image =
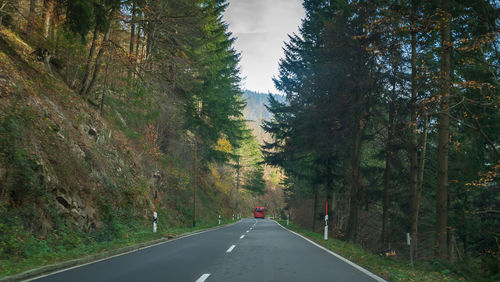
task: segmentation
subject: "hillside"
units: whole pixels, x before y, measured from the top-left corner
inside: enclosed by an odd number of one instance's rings
[[[6,220],[4,215],[15,211],[4,208],[9,206],[16,209],[19,217],[32,215],[27,229],[42,238],[52,237],[51,231],[63,225],[85,231],[93,231],[111,227],[108,225],[123,216],[132,216],[148,224],[153,208],[153,191],[159,187],[161,198],[170,202],[160,201],[160,205],[176,205],[172,198],[177,195],[176,186],[167,186],[170,176],[180,172],[170,161],[158,159],[150,149],[151,145],[146,138],[126,136],[132,129],[115,121],[122,115],[106,107],[104,116],[98,110],[85,102],[55,75],[51,75],[46,72],[42,63],[37,62],[31,54],[33,49],[8,30],[2,29],[0,33],[0,86],[1,90],[0,117],[1,142],[0,183],[2,194],[2,218]],[[175,209],[169,208],[167,223],[182,224],[184,216],[179,217]],[[18,223],[12,217],[13,222],[2,228],[11,228]],[[158,183],[153,176],[158,173],[163,176]]]
[[[267,103],[269,95],[271,95],[279,101],[284,101],[284,97],[280,95],[274,94],[268,94],[250,91],[251,90],[244,90],[243,96],[247,103],[243,111],[244,116],[247,120],[248,127],[252,129],[260,144],[261,143],[268,138],[265,133],[261,127],[263,121],[270,120],[272,116],[265,106]]]

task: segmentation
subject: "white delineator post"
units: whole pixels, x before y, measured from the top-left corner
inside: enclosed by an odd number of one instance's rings
[[[325,219],[324,236],[324,240],[328,240],[328,202],[326,202],[326,206]]]
[[[155,191],[155,209],[153,213],[153,232],[156,233],[157,231],[157,223],[158,219],[157,212],[157,191]]]
[[[407,245],[409,246],[410,250],[410,261],[412,268],[414,264],[413,263],[413,258],[412,245],[410,233],[406,233],[407,241]]]
[[[221,215],[219,215],[218,218],[218,223],[220,226],[221,222]]]
[[[287,215],[287,227],[289,224],[289,212]]]
[[[156,233],[157,231],[157,212],[153,212],[153,232]]]

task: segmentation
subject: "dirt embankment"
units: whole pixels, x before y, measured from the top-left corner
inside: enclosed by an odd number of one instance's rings
[[[164,173],[161,169],[144,150],[140,140],[130,141],[125,135],[99,114],[99,109],[92,107],[65,84],[56,73],[49,75],[43,62],[38,61],[32,48],[8,30],[2,29],[0,33],[0,202],[4,210],[16,218],[11,224],[19,224],[42,239],[61,226],[72,227],[87,233],[108,224],[112,214],[129,213],[131,217],[149,217],[153,205],[151,197],[153,187],[159,185],[153,176],[159,170],[160,174]]]

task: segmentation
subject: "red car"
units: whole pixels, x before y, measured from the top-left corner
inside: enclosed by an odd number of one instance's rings
[[[265,218],[264,207],[256,207],[254,211],[254,218]]]

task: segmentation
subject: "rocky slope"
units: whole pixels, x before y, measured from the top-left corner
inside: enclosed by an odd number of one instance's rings
[[[56,73],[49,74],[44,65],[33,55],[34,49],[3,27],[0,31],[0,242],[0,253],[8,258],[28,256],[18,244],[31,240],[46,240],[52,248],[56,246],[71,233],[67,248],[78,243],[90,233],[95,240],[107,240],[124,235],[125,227],[150,226],[154,191],[159,190],[159,207],[163,212],[160,221],[164,226],[189,225],[191,218],[191,200],[190,171],[178,163],[158,154],[151,149],[155,145],[139,133],[133,138],[127,134],[125,121],[109,107],[104,108],[105,115],[101,115],[99,109],[86,102],[60,79]],[[216,196],[209,195],[202,189],[199,196],[199,224],[216,217],[214,209],[208,209],[206,202]]]

